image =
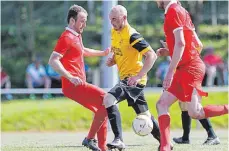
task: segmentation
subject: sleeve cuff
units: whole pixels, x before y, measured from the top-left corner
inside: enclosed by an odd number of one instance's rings
[[[173,33],[174,33],[179,30],[183,30],[183,27],[179,27],[175,29],[174,28]]]
[[[152,49],[151,46],[148,46],[148,47],[144,49],[139,53],[144,54],[151,49]]]

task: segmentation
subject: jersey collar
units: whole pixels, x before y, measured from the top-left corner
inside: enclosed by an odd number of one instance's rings
[[[69,31],[75,35],[75,36],[79,36],[79,34],[75,31],[72,29],[68,27],[65,27],[65,29]]]
[[[177,3],[177,0],[171,0],[168,5],[167,5],[165,9],[165,13],[163,14],[166,14],[169,8],[172,4]]]

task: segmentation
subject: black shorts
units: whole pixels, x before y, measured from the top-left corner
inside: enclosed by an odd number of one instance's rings
[[[126,99],[128,103],[128,106],[133,106],[133,108],[139,108],[140,112],[144,112],[148,110],[148,106],[144,96],[144,92],[143,91],[145,87],[145,85],[138,84],[135,86],[128,86],[127,83],[127,78],[124,78],[126,79],[122,80],[111,89],[108,93],[112,94],[118,101],[118,103]]]

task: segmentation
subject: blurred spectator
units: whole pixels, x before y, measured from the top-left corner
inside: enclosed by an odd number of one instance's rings
[[[59,73],[58,73],[48,64],[46,67],[46,72],[51,81],[51,88],[61,88],[62,87],[61,82],[61,77]]]
[[[41,63],[41,58],[39,57],[35,57],[37,58],[33,59],[33,63],[29,64],[26,70],[26,83],[28,88],[50,88],[51,81],[50,80],[45,71],[45,69],[43,65]],[[52,96],[48,94],[44,94],[43,97],[45,99],[49,98]],[[37,97],[33,94],[30,94],[30,99],[34,99]]]
[[[85,63],[84,68],[85,66],[86,79],[87,77],[87,82],[92,84],[92,80],[93,76],[92,78],[93,74],[92,76],[92,71],[88,64]]]
[[[219,56],[215,54],[214,53],[214,48],[210,47],[205,50],[205,54],[203,58],[203,60],[206,66],[206,81],[205,85],[208,86],[219,85],[221,81],[221,84],[224,84],[224,64],[223,59]],[[215,83],[215,79],[217,78],[217,71],[219,76],[219,77]]]
[[[5,72],[4,71],[1,66],[0,70],[1,68],[1,90],[2,88],[9,89],[11,88],[11,83],[9,75]],[[8,100],[12,100],[13,98],[12,94],[8,94],[10,93],[6,94],[5,95],[6,99]]]
[[[228,85],[228,59],[227,59],[224,64],[225,64],[224,73],[224,84],[227,85]]]
[[[160,81],[160,83],[156,85],[159,87],[162,87],[162,84],[168,70],[171,59],[170,57],[166,57],[166,60],[162,61],[159,65],[156,71],[156,79]]]

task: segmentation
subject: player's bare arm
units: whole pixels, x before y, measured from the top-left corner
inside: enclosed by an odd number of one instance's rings
[[[110,53],[111,49],[109,48],[108,48],[105,50],[104,51],[96,50],[89,48],[85,48],[84,46],[84,56],[87,57],[102,56],[106,56]]]
[[[106,64],[109,68],[110,67],[116,64],[114,56],[114,53],[112,56],[107,59]]]
[[[128,79],[128,85],[132,86],[133,85],[137,85],[137,84],[142,77],[147,74],[150,69],[151,69],[157,58],[157,56],[155,52],[153,52],[155,51],[151,49],[144,54],[145,58],[144,60],[144,64],[142,68],[138,74],[138,75],[131,77]]]
[[[78,77],[76,77],[70,74],[64,67],[60,61],[60,60],[62,57],[62,55],[55,52],[53,52],[50,57],[49,60],[49,65],[57,72],[62,76],[68,79],[74,84],[76,85],[80,85],[83,84],[82,80]]]
[[[163,88],[167,90],[170,86],[172,81],[175,70],[183,54],[185,46],[185,41],[183,31],[184,30],[180,29],[174,32],[175,40],[175,44],[173,53],[170,65],[164,81],[163,84]]]

